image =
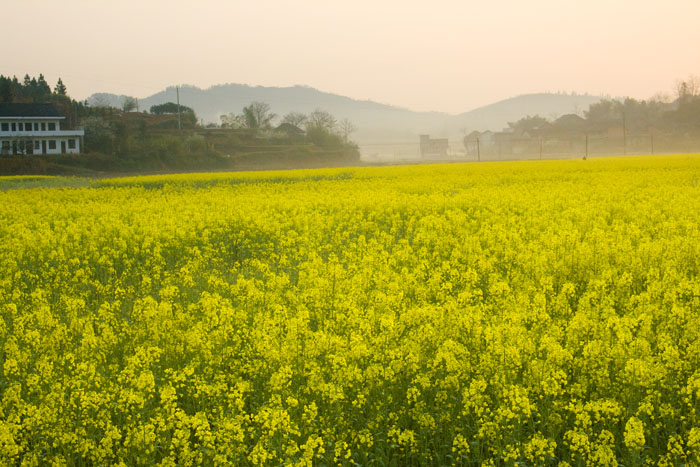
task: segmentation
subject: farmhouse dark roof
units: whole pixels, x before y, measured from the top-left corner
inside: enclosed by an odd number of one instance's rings
[[[571,126],[569,127],[581,126],[585,124],[585,120],[581,117],[575,114],[567,114],[560,117],[552,123],[556,126]]]
[[[276,130],[282,132],[292,135],[300,135],[304,133],[304,131],[292,124],[285,122],[277,126]]]
[[[34,103],[0,103],[0,117],[39,117],[60,118],[62,116],[52,104]]]

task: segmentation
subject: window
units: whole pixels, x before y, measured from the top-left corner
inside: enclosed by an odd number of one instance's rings
[[[1,126],[1,130],[4,131],[9,131],[9,124],[7,123],[2,123]]]
[[[17,131],[17,127],[15,122],[12,122],[11,125],[12,131]]]
[[[35,140],[34,143],[34,149],[36,150],[40,150],[40,142],[39,140]]]
[[[10,149],[10,142],[8,141],[2,141],[2,153],[5,154],[9,153]]]
[[[47,123],[43,122],[41,124],[41,131],[46,131],[46,124]]]
[[[51,131],[55,131],[56,129],[56,124],[54,122],[50,122],[49,124],[48,122],[48,130]]]
[[[75,149],[76,147],[76,143],[74,139],[69,139],[68,142],[68,148],[71,149]]]
[[[34,131],[39,131],[39,123],[36,123],[35,121],[34,126]]]
[[[49,140],[48,143],[48,148],[54,150],[56,149],[56,140]]]

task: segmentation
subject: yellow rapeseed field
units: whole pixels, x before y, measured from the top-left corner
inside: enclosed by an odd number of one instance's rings
[[[127,178],[78,183],[36,179],[24,190],[20,180],[0,178],[0,255],[0,465],[363,465],[699,465],[700,453],[700,155],[541,162],[484,163],[229,174],[200,174]]]

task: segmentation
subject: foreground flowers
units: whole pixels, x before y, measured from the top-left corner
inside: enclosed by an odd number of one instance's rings
[[[529,163],[512,163],[233,174],[207,174],[106,180],[85,188],[0,191],[0,463],[31,465],[224,465],[337,464],[578,465],[691,464],[700,462],[700,185],[700,157],[675,157]]]

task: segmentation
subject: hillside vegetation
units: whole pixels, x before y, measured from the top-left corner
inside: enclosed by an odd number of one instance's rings
[[[66,87],[60,78],[53,91],[41,74],[38,80],[25,76],[24,81],[0,75],[0,103],[51,103],[65,118],[61,124],[63,129],[83,128],[85,132],[81,155],[20,155],[0,157],[0,174],[48,174],[103,175],[112,173],[271,169],[342,166],[359,163],[359,149],[348,137],[355,127],[347,120],[338,121],[330,113],[317,109],[307,116],[301,113],[292,113],[295,125],[288,123],[275,127],[271,123],[275,116],[264,102],[253,102],[243,108],[243,112],[255,110],[247,120],[230,113],[231,124],[219,129],[201,126],[194,109],[170,102],[151,106],[149,112],[139,112],[137,100],[125,97],[119,108],[94,105],[73,100],[68,96]]]

